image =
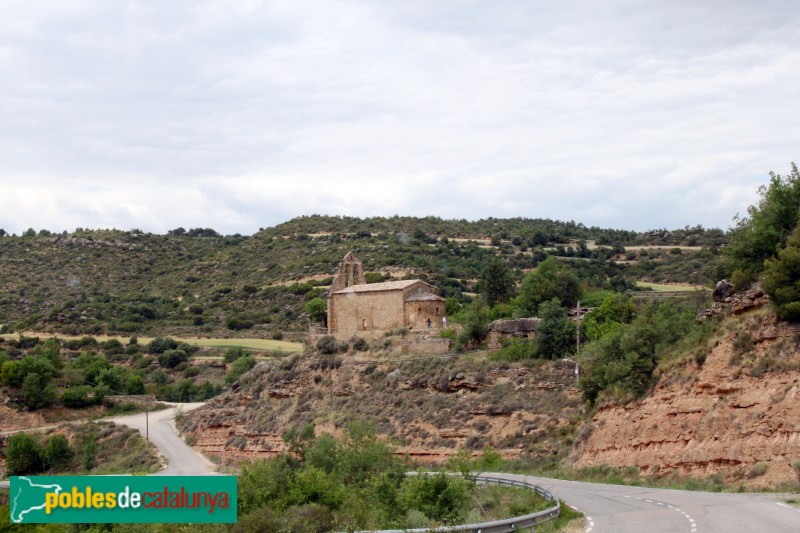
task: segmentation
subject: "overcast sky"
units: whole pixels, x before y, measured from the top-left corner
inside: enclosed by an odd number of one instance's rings
[[[728,228],[734,215],[755,201],[757,186],[767,183],[770,169],[784,175],[800,156],[800,7],[796,1],[502,1],[226,1],[4,0],[0,3],[0,228],[19,233],[30,227],[55,231],[107,227],[162,233],[176,227],[211,227],[223,233],[252,233],[302,214],[439,216],[444,218],[543,217],[625,229],[679,228],[688,225]]]

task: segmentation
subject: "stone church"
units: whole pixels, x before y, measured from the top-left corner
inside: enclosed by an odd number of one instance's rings
[[[352,251],[344,257],[337,270],[328,298],[328,311],[327,322],[329,334],[341,339],[348,338],[355,335],[368,338],[381,337],[385,332],[400,328],[416,331],[438,330],[442,327],[446,301],[438,295],[435,287],[420,280],[405,280],[366,284],[362,263]]]

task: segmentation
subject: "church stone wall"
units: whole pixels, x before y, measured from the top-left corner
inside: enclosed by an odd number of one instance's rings
[[[381,336],[387,331],[404,327],[403,304],[403,290],[385,291],[333,294],[329,301],[329,320],[334,323],[329,323],[329,329],[337,338],[348,338],[355,335],[370,338]]]
[[[427,320],[431,319],[431,329],[441,329],[443,325],[442,320],[445,305],[444,301],[433,300],[429,301],[409,301],[404,303],[405,310],[406,324],[413,330],[427,330]]]

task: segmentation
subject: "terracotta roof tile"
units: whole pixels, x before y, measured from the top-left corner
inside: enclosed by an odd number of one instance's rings
[[[367,284],[353,285],[344,289],[335,292],[332,294],[353,293],[397,290],[402,290],[418,283],[425,283],[418,280],[402,280],[398,281],[393,281],[377,283]]]

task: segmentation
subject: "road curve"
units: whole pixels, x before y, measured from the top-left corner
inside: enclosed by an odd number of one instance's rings
[[[586,515],[586,533],[739,533],[795,533],[800,532],[800,509],[784,504],[780,495],[767,493],[749,494],[716,493],[637,487],[570,481],[519,475],[495,473],[484,473],[488,476],[529,481],[546,489]]]
[[[768,493],[748,494],[716,493],[650,488],[571,481],[501,473],[484,473],[485,476],[528,481],[544,488],[586,515],[585,533],[788,533],[800,533],[800,509],[783,503],[781,495]],[[169,463],[158,475],[205,475],[214,473],[213,465],[190,447],[177,435],[174,424],[175,407],[149,414],[149,437]],[[113,422],[135,428],[145,435],[145,413],[135,415],[110,418]],[[203,404],[183,404],[180,408],[186,412]],[[0,487],[7,486],[7,482],[0,482]]]
[[[155,475],[206,475],[215,473],[215,467],[203,456],[192,449],[177,434],[174,420],[177,410],[185,412],[201,407],[204,403],[187,403],[185,404],[176,404],[168,409],[152,412],[104,419],[139,430],[143,436],[147,433],[148,417],[149,419],[149,438],[158,449],[167,462],[166,468],[160,471]]]

